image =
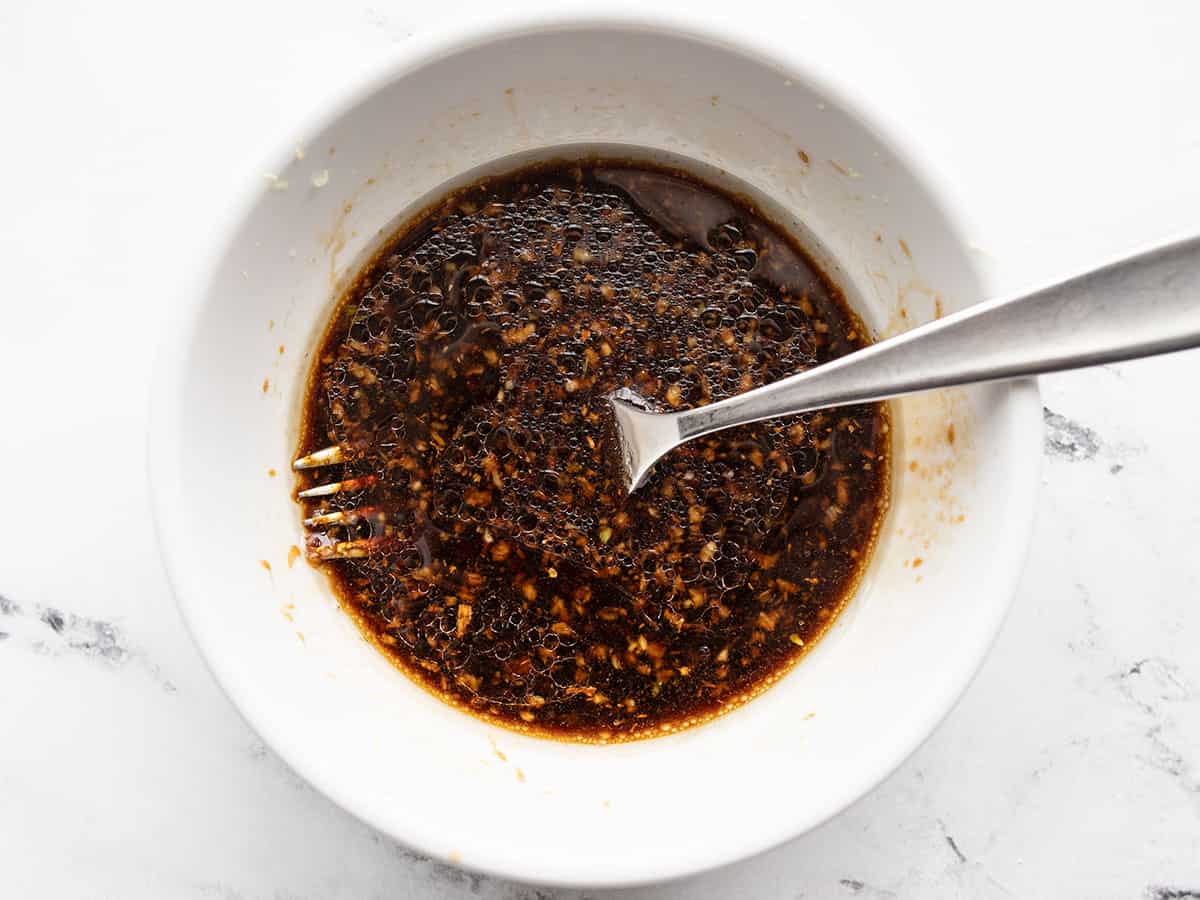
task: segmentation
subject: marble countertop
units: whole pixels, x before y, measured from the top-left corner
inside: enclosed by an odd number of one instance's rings
[[[306,786],[267,749],[218,691],[180,622],[155,552],[145,484],[144,419],[151,358],[163,312],[187,287],[174,276],[238,179],[333,83],[396,57],[413,34],[494,13],[484,1],[415,5],[374,0],[180,4],[13,0],[0,7],[1,170],[5,197],[0,237],[6,284],[0,304],[1,458],[5,515],[0,516],[0,896],[30,898],[538,898],[580,895],[498,882],[424,859],[369,829]],[[1189,354],[1043,379],[1046,429],[1043,487],[1032,548],[1012,611],[982,672],[937,733],[883,785],[825,826],[764,856],[688,881],[623,893],[646,898],[1200,898],[1200,468],[1200,413],[1189,386],[1200,378],[1200,354]],[[1012,290],[1093,263],[1127,248],[1196,228],[1200,206],[1200,5],[1184,0],[1125,4],[1015,1],[997,6],[943,2],[798,4],[786,14],[759,0],[691,4],[697,17],[757,16],[767,28],[794,28],[799,53],[839,64],[853,88],[890,104],[962,191],[981,260]]]

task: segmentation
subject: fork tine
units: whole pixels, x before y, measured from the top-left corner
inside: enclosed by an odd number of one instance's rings
[[[353,491],[373,486],[377,480],[375,476],[366,476],[317,486],[297,493],[297,497],[302,498],[309,498],[333,495],[346,491]]]
[[[323,525],[338,524],[353,524],[365,518],[372,518],[377,519],[381,522],[385,520],[385,513],[377,507],[363,507],[358,509],[319,514],[305,519],[304,524],[308,529]]]
[[[300,470],[335,464],[346,461],[349,457],[349,453],[340,445],[334,445],[319,450],[295,460],[292,465],[294,470]]]

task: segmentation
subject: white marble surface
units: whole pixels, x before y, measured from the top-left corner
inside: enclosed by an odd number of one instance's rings
[[[189,288],[173,277],[241,174],[336,81],[401,53],[411,34],[496,12],[486,2],[386,3],[379,0],[111,4],[9,0],[0,6],[0,263],[0,469],[5,471],[0,551],[0,896],[151,898],[559,897],[558,892],[496,882],[417,857],[361,824],[304,785],[265,748],[216,688],[181,625],[154,552],[144,477],[144,418],[151,349],[163,310]],[[653,898],[832,897],[1200,898],[1200,603],[1195,544],[1200,532],[1199,415],[1194,397],[1200,354],[1044,379],[1051,419],[1037,529],[1015,606],[981,675],[930,741],[882,786],[828,825],[764,856],[685,882],[625,893]],[[1200,224],[1200,7],[1191,0],[1135,4],[1050,2],[789,4],[785,13],[757,0],[741,0],[735,12],[795,31],[798,50],[819,60],[839,60],[847,80],[900,113],[969,203],[981,258],[1012,288]],[[695,15],[720,19],[731,9],[700,2]]]

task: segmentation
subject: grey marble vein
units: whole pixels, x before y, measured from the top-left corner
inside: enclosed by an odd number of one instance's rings
[[[1200,900],[1200,888],[1193,889],[1159,886],[1149,886],[1145,893],[1146,900]]]
[[[43,608],[39,616],[40,620],[63,638],[68,648],[90,655],[98,656],[113,663],[123,663],[131,656],[117,628],[110,622],[66,613],[54,608]]]
[[[1047,456],[1074,462],[1084,461],[1093,459],[1101,449],[1101,440],[1095,431],[1045,407],[1043,413],[1045,429],[1044,450]]]
[[[133,649],[121,629],[113,622],[81,615],[52,606],[35,607],[36,616],[28,615],[23,607],[10,598],[0,594],[0,615],[11,619],[13,623],[0,632],[0,642],[22,646],[41,656],[83,655],[113,668],[119,668],[136,658],[166,692],[173,693],[177,690],[173,682],[167,678],[158,665]]]
[[[944,839],[948,846],[960,863],[967,863],[967,858],[958,845],[954,838],[948,831],[944,823],[939,820],[938,824],[942,831]]]
[[[1161,657],[1149,657],[1138,661],[1112,676],[1119,694],[1147,720],[1143,734],[1146,751],[1139,757],[1143,763],[1168,775],[1200,807],[1200,782],[1190,756],[1191,748],[1176,727],[1169,705],[1189,702],[1195,695],[1176,664]]]

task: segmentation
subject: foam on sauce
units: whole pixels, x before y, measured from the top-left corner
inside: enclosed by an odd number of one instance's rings
[[[346,609],[402,670],[449,701],[506,726],[569,739],[600,741],[645,737],[699,722],[743,702],[787,670],[827,628],[862,575],[887,501],[889,429],[884,405],[869,404],[745,426],[692,442],[664,458],[642,490],[626,498],[612,469],[606,394],[628,386],[664,409],[704,405],[843,355],[869,342],[839,291],[793,241],[743,201],[676,171],[614,161],[537,165],[460,190],[401,228],[346,293],[332,318],[311,376],[300,454],[334,443],[349,449],[348,462],[298,475],[299,486],[361,478],[360,490],[305,502],[305,515],[353,510],[349,521],[309,537],[310,559],[339,541],[360,541],[361,557],[322,561]]]

